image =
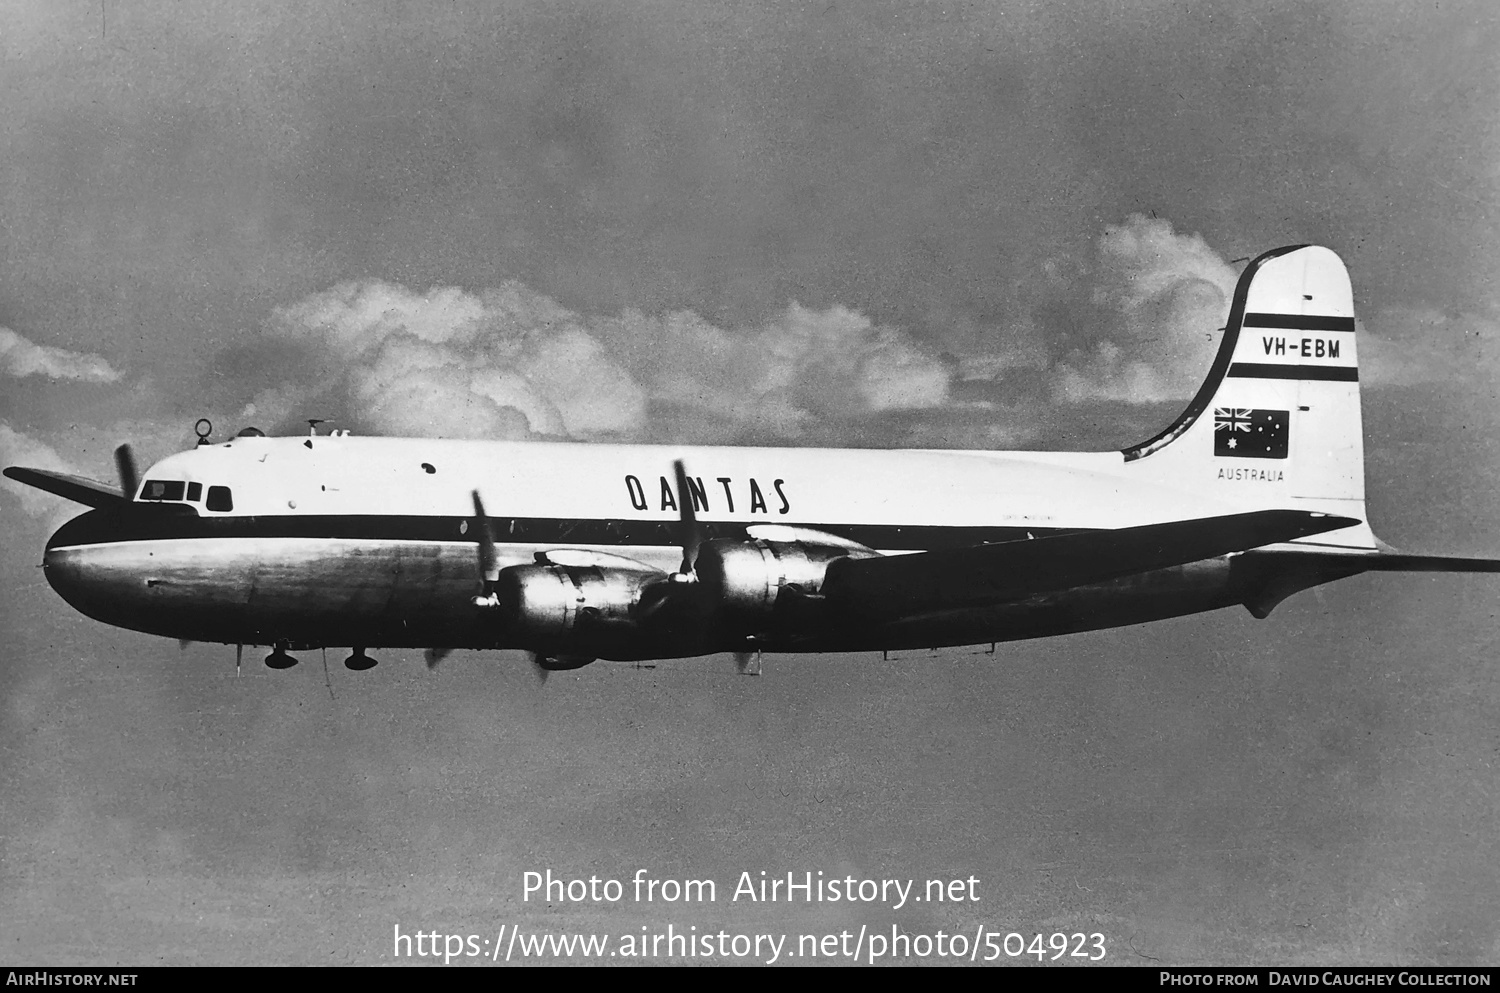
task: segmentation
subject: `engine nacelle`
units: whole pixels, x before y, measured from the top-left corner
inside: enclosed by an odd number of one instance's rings
[[[660,577],[661,573],[587,565],[531,564],[501,569],[493,588],[499,609],[514,632],[527,639],[561,639],[577,633],[581,623],[585,632],[611,630],[623,633],[636,630],[635,609],[640,602],[642,586]]]
[[[696,563],[699,581],[723,610],[731,616],[745,620],[756,620],[768,617],[783,587],[795,584],[805,594],[816,594],[821,589],[829,563],[838,558],[851,556],[851,548],[798,541],[785,542],[757,539],[749,541],[709,541],[701,547]]]

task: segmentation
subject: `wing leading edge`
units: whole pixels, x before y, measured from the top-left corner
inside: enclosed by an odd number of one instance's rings
[[[831,563],[821,594],[839,607],[861,614],[907,614],[1001,603],[1247,550],[1355,525],[1355,519],[1301,511],[1270,510],[1104,531],[1079,532],[1028,540],[879,558],[841,559]]]

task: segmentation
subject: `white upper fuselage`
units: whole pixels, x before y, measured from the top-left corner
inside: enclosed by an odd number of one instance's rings
[[[506,442],[354,437],[342,435],[307,438],[244,437],[171,456],[145,472],[144,480],[178,480],[231,488],[234,508],[221,516],[339,515],[472,516],[472,492],[478,490],[491,517],[675,522],[679,517],[671,463],[681,458],[694,488],[703,485],[696,509],[700,521],[804,526],[855,525],[1108,529],[1233,512],[1256,495],[1240,488],[1222,487],[1220,492],[1186,491],[1127,476],[1121,453],[1010,453],[958,451],[708,447]],[[220,517],[197,503],[199,514]]]
[[[470,599],[480,590],[479,527],[493,534],[496,568],[524,566],[562,549],[623,557],[666,575],[682,563],[684,533],[673,462],[682,460],[702,535],[711,539],[855,543],[887,554],[962,548],[1071,531],[1106,530],[1237,513],[1259,494],[1240,485],[1194,492],[1165,485],[1113,453],[999,453],[971,451],[785,449],[432,440],[326,436],[277,438],[247,436],[169,456],[144,473],[132,514],[119,518],[100,510],[65,525],[48,544],[48,580],[80,610],[107,622],[182,638],[252,643],[502,646],[509,635],[476,613]],[[1227,562],[1219,560],[1032,606],[1002,605],[934,620],[890,618],[886,626],[815,624],[793,640],[767,640],[774,650],[817,650],[819,646],[896,647],[1024,637],[1211,609],[1232,601]],[[595,648],[608,657],[656,657],[669,646]],[[727,650],[741,643],[693,643],[683,651]],[[475,492],[482,498],[486,522],[476,521]]]

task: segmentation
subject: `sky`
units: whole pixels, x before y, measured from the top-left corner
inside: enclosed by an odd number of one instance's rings
[[[112,478],[111,449],[130,440],[144,464],[191,445],[194,420],[287,433],[313,416],[362,434],[702,443],[1109,450],[1149,437],[1175,415],[1206,372],[1239,268],[1262,250],[1301,242],[1331,246],[1351,269],[1359,317],[1370,517],[1379,535],[1403,549],[1499,555],[1500,363],[1500,16],[1485,2],[818,4],[768,3],[8,3],[0,57],[0,461]],[[537,687],[514,653],[457,654],[435,674],[401,651],[359,676],[309,654],[296,670],[233,672],[232,651],[109,630],[70,611],[34,569],[47,535],[72,508],[4,482],[0,625],[0,940],[6,960],[62,963],[391,962],[391,927],[489,934],[502,923],[620,933],[668,924],[808,932],[861,924],[1105,933],[1113,962],[1476,962],[1500,959],[1495,708],[1496,582],[1481,576],[1364,576],[1292,598],[1264,623],[1238,611],[1000,648],[995,655],[771,657],[761,680],[736,678],[728,658],[581,669]],[[740,870],[983,879],[982,901],[935,910],[525,903],[520,874],[548,868],[565,877],[710,877],[729,887]]]

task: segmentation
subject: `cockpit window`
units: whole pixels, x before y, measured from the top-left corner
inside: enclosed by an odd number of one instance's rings
[[[198,502],[202,496],[202,484],[199,482],[190,482],[187,486],[186,499],[191,502]]]
[[[233,510],[233,502],[230,488],[223,486],[209,486],[205,503],[205,508],[211,511],[226,512]]]
[[[175,480],[147,480],[141,494],[141,499],[147,501],[162,501],[166,500],[179,501],[184,498],[185,481]]]

